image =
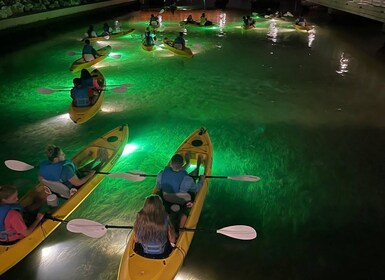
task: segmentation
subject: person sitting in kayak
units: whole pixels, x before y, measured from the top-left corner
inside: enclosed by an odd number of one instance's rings
[[[34,229],[39,225],[44,216],[44,213],[38,213],[34,219],[34,221],[28,226],[23,218],[23,210],[21,206],[18,202],[18,192],[16,187],[12,185],[2,185],[0,188],[0,245],[9,245],[13,244],[31,234]]]
[[[212,25],[212,22],[208,20],[207,19],[205,13],[201,13],[203,14],[201,15],[199,24],[202,26],[208,26]]]
[[[87,69],[83,68],[81,71],[80,79],[81,81],[81,85],[89,88],[93,89],[93,91],[97,90],[101,90],[101,88],[98,82],[98,80],[93,78],[90,73]],[[95,95],[95,94],[96,93],[92,94]]]
[[[174,41],[173,47],[181,50],[185,49],[185,39],[183,37],[183,32],[179,32],[179,36],[177,37],[176,38]]]
[[[186,23],[195,24],[196,22],[197,21],[193,20],[193,18],[191,14],[187,17],[186,22]]]
[[[186,169],[189,165],[190,155],[186,153],[186,164],[184,164],[184,160],[181,154],[175,154],[171,159],[170,166],[165,167],[157,176],[157,182],[156,184],[158,193],[189,193],[196,194],[202,186],[205,179],[205,175],[201,175],[197,184],[193,177],[196,177],[198,175],[199,169],[203,159],[202,156],[198,156],[197,164],[196,168],[191,172],[187,173]],[[180,219],[179,228],[183,228],[184,225],[187,219],[188,209],[192,207],[192,202],[188,202]]]
[[[82,56],[84,60],[86,62],[94,60],[95,58],[99,56],[97,53],[97,51],[91,46],[90,41],[91,40],[87,39],[85,40],[85,44],[82,50]]]
[[[95,174],[96,170],[99,170],[108,158],[107,151],[103,149],[98,150],[98,156],[92,161],[87,163],[78,170],[73,161],[65,159],[65,155],[63,151],[60,147],[50,144],[46,148],[47,160],[41,161],[38,176],[40,182],[44,179],[49,181],[60,182],[69,188],[73,192],[79,188],[91,178]],[[81,177],[83,172],[87,174],[83,177]]]
[[[156,15],[155,17],[154,14],[151,14],[150,20],[149,24],[154,27],[159,26],[159,19]]]
[[[73,103],[75,107],[86,107],[92,105],[96,102],[98,95],[98,93],[91,87],[86,86],[82,85],[82,80],[79,78],[74,78],[73,81],[74,86],[71,90],[71,98],[73,99]]]
[[[94,32],[94,28],[93,25],[90,25],[86,33],[85,32],[85,37],[88,38],[92,38],[97,37],[97,35],[95,31]]]
[[[295,24],[296,24],[300,26],[305,26],[307,25],[306,22],[305,18],[301,16],[296,20]]]
[[[133,227],[135,244],[134,249],[135,252],[142,256],[155,259],[166,258],[170,253],[175,245],[176,239],[175,231],[166,212],[161,198],[157,195],[151,195],[146,198],[143,207],[138,213]]]
[[[113,30],[108,24],[109,23],[104,23],[103,27],[103,31],[102,36],[107,36],[111,34],[112,34]]]
[[[255,27],[255,20],[250,17],[252,16],[248,15],[246,18],[247,22],[247,25],[250,26]]]
[[[155,33],[151,32],[149,28],[147,27],[145,32],[143,42],[145,46],[152,46],[154,45],[156,40],[156,36]]]

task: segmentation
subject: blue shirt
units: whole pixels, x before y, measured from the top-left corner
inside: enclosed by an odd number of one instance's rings
[[[185,174],[182,179],[179,185],[180,186],[172,186],[174,187],[174,191],[170,191],[171,189],[164,185],[162,185],[162,178],[164,174],[167,176],[167,174],[170,174],[168,168],[172,169],[170,167],[166,167],[165,170],[161,171],[157,176],[157,188],[160,190],[167,192],[181,192],[185,193],[190,192],[198,192],[201,187],[203,184],[203,180],[199,180],[199,182],[195,183],[194,179],[190,176],[189,176],[185,170],[181,170],[177,172],[173,171],[171,171],[177,173],[181,172],[184,172]]]

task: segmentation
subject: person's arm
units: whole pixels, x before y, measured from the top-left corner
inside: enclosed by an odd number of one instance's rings
[[[160,194],[162,189],[161,188],[161,183],[163,171],[161,171],[157,176],[156,183],[157,191],[156,189],[156,194]]]
[[[201,175],[198,183],[195,183],[194,179],[192,177],[188,176],[184,177],[180,186],[180,192],[198,192],[201,187],[202,186],[205,179],[205,175]]]
[[[176,235],[175,230],[173,226],[169,220],[168,227],[168,237],[170,244],[171,242],[172,247],[175,247],[176,239]]]
[[[76,174],[68,180],[72,185],[77,186],[77,187],[82,185],[88,181],[95,173],[97,171],[93,170],[90,170],[88,174],[84,177],[80,179]]]
[[[32,232],[38,225],[44,216],[44,214],[42,213],[38,213],[36,218],[34,222],[27,228],[27,227],[22,217],[21,213],[15,210],[11,210],[7,215],[7,219],[10,219],[12,228],[19,236],[24,237],[25,237],[32,233]]]

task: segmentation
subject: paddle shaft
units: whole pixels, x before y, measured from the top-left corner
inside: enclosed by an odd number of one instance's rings
[[[157,175],[155,174],[138,174],[138,176],[145,177],[157,177]],[[205,178],[228,178],[228,176],[215,176],[207,175],[209,176],[205,176]],[[193,176],[191,177],[197,178],[200,176]]]

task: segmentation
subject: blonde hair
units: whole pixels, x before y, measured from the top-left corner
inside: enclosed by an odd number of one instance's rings
[[[168,215],[163,205],[162,199],[157,195],[151,195],[146,198],[143,208],[138,212],[136,220],[134,226],[134,230],[138,237],[140,243],[145,244],[150,242],[165,243],[168,238],[168,234],[169,222]]]
[[[52,144],[50,144],[46,146],[46,152],[48,160],[52,162],[55,158],[59,156],[60,152],[62,151],[61,148]]]
[[[15,186],[11,185],[1,185],[0,188],[0,201],[8,198],[12,195],[17,192],[17,188]]]

